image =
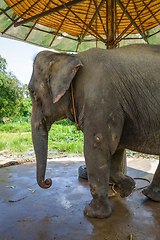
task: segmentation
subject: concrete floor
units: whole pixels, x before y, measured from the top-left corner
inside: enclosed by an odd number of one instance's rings
[[[51,188],[46,190],[42,189],[37,185],[35,177],[35,163],[30,163],[14,166],[2,168],[0,170],[0,240],[8,240],[12,239],[19,240],[50,240],[54,239],[59,240],[116,240],[131,239],[129,236],[132,234],[132,240],[160,240],[160,204],[147,199],[141,192],[141,190],[134,191],[130,196],[124,199],[120,198],[119,195],[109,200],[113,211],[111,216],[106,219],[95,219],[84,217],[83,210],[85,205],[91,201],[91,197],[89,188],[88,181],[78,178],[78,167],[85,162],[70,161],[66,159],[66,161],[48,161],[46,177],[51,177],[53,184]],[[150,171],[153,167],[147,159],[143,162],[144,171],[141,170],[141,162],[136,163],[136,167],[139,163],[139,170],[137,170],[132,159],[129,162],[128,174],[133,177],[143,177],[148,179],[152,179],[153,175]],[[145,180],[136,180],[137,188],[148,184]],[[146,173],[145,169],[149,170]],[[111,189],[109,194],[112,194]]]

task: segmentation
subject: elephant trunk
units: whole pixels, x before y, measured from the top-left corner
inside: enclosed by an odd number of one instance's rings
[[[49,188],[52,184],[52,180],[48,178],[49,179],[44,180],[45,178],[46,165],[47,161],[48,142],[48,133],[43,124],[40,124],[37,128],[35,125],[37,124],[31,123],[32,127],[32,138],[35,152],[36,156],[37,170],[37,182],[40,187],[45,189]]]

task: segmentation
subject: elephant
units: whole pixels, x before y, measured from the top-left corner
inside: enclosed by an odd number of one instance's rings
[[[135,183],[134,179],[124,174],[122,170],[125,148],[138,152],[155,155],[160,155],[160,46],[143,44],[135,44],[115,49],[103,49],[95,48],[76,54],[55,53],[49,50],[38,53],[33,64],[33,70],[30,82],[28,86],[32,101],[32,114],[31,118],[32,136],[33,143],[36,156],[37,170],[37,181],[40,187],[45,189],[50,187],[52,183],[51,179],[45,179],[45,173],[47,160],[48,142],[48,133],[53,123],[62,119],[67,118],[76,123],[84,135],[84,154],[92,199],[90,203],[85,206],[84,214],[89,217],[104,218],[109,217],[112,211],[108,199],[108,192],[109,178],[117,185],[121,197],[127,197],[135,187]],[[142,193],[152,200],[160,202],[160,165],[158,165],[151,184]]]

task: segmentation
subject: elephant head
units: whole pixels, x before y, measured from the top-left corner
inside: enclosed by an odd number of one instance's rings
[[[28,86],[30,93],[32,101],[32,115],[31,120],[32,134],[32,138],[35,152],[36,156],[37,168],[37,181],[40,187],[45,188],[49,188],[52,183],[51,179],[44,180],[47,160],[48,142],[48,132],[53,122],[67,117],[67,100],[69,98],[64,96],[68,94],[70,97],[69,87],[70,89],[70,84],[79,68],[82,64],[78,58],[74,55],[62,54],[58,54],[48,51],[44,51],[39,53],[36,57],[34,61],[33,67],[33,71],[30,82]],[[61,97],[65,98],[65,104],[63,98]],[[62,108],[61,103],[63,103],[63,107]]]

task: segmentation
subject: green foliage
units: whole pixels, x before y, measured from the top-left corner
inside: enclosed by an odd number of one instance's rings
[[[83,150],[83,146],[82,142],[75,142],[77,143],[71,142],[72,143],[68,142],[63,142],[65,141],[61,142],[53,143],[52,147],[55,149],[56,149],[60,152],[73,153],[78,154],[82,154]]]
[[[18,107],[17,111],[18,111],[19,116],[28,117],[32,116],[31,115],[32,109],[32,103],[31,98],[27,97],[28,98],[23,98],[20,103],[19,103],[17,107]]]
[[[53,124],[49,134],[48,139],[49,148],[54,148],[60,150],[58,151],[67,152],[82,153],[83,151],[83,134],[81,131],[77,131],[74,125],[66,125],[66,126],[55,124]]]
[[[23,152],[32,148],[32,143],[31,134],[29,133],[25,134],[13,133],[5,133],[0,132],[0,151],[2,150],[6,150],[7,153],[16,153]]]
[[[18,133],[31,132],[31,124],[30,124],[26,122],[22,122],[20,123],[16,122],[14,123],[0,124],[0,132],[16,133]]]
[[[15,114],[16,110],[17,111],[16,107],[19,101],[23,100],[22,99],[23,94],[21,89],[16,78],[10,74],[11,75],[4,74],[4,73],[0,71],[0,93],[1,91],[0,98],[0,107],[1,105],[0,112],[0,116],[1,120],[3,117],[11,117],[11,115]]]
[[[83,152],[83,134],[81,131],[77,131],[75,126],[71,125],[73,124],[69,122],[70,125],[63,125],[61,121],[61,124],[57,124],[53,124],[51,129],[49,133],[48,140],[49,149],[57,150],[59,152],[71,153],[78,154],[82,154]],[[64,121],[63,119],[62,121]]]
[[[0,71],[5,72],[6,71],[6,67],[7,63],[5,59],[0,56]]]
[[[54,123],[54,124],[59,125],[64,125],[62,126],[70,125],[74,125],[76,124],[72,122],[67,118],[62,120],[61,120]]]
[[[62,153],[66,154],[70,153],[71,154],[82,154],[83,152],[83,134],[81,131],[77,131],[74,125],[63,125],[66,121],[62,120],[59,125],[58,123],[52,125],[52,127],[49,133],[48,140],[49,155],[62,154]],[[19,154],[19,153],[23,154],[27,151],[33,150],[33,146],[31,134],[31,127],[30,123],[26,122],[11,122],[13,123],[0,124],[0,151],[4,150],[2,151],[8,152],[12,154]]]
[[[31,101],[27,87],[27,85],[23,85],[12,73],[6,71],[6,69],[7,63],[5,59],[0,56],[0,107],[0,122],[2,122],[4,118],[12,120],[23,116],[26,117],[31,116]]]

